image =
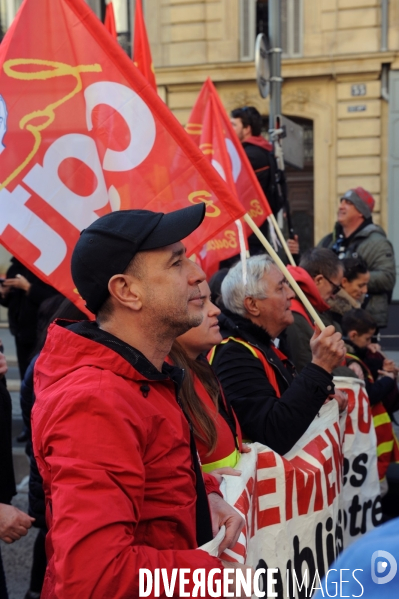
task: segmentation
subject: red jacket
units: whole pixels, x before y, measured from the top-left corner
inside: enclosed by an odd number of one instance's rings
[[[33,409],[33,439],[34,451],[44,483],[46,502],[48,532],[46,547],[49,562],[41,599],[131,599],[138,596],[138,568],[167,568],[170,574],[172,568],[221,568],[221,562],[196,548],[196,500],[195,479],[190,452],[188,424],[176,400],[174,383],[170,379],[156,380],[146,378],[136,370],[121,356],[99,343],[54,324],[50,327],[45,346],[36,363],[35,374],[36,403]],[[215,479],[209,476],[208,482],[211,486]]]
[[[203,469],[206,473],[218,468],[225,467],[235,467],[239,459],[242,448],[242,436],[240,426],[232,408],[229,415],[232,427],[235,431],[236,435],[234,435],[228,423],[221,413],[222,408],[225,413],[228,413],[226,401],[222,391],[219,398],[219,411],[217,411],[215,404],[202,383],[198,377],[192,373],[194,380],[195,391],[214,419],[217,433],[217,445],[211,454],[209,454],[209,449],[206,443],[197,437],[195,440]],[[223,401],[223,406],[220,405]]]
[[[287,268],[292,276],[305,294],[312,305],[320,314],[330,309],[330,306],[325,302],[321,296],[313,279],[306,270],[301,267],[297,266],[288,265]],[[295,298],[291,300],[291,310],[300,314],[304,317],[313,329],[315,328],[314,324],[302,303],[299,299]]]

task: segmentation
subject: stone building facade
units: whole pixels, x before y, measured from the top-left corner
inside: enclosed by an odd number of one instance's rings
[[[280,0],[283,20],[282,113],[304,125],[306,138],[306,161],[304,171],[288,168],[291,204],[299,232],[308,229],[308,241],[316,242],[333,228],[339,196],[351,187],[361,185],[370,191],[376,199],[375,221],[383,226],[393,238],[399,225],[399,211],[394,200],[399,196],[399,131],[395,137],[395,124],[399,119],[399,1],[393,0]],[[142,0],[145,13],[159,93],[181,123],[185,124],[202,84],[207,77],[212,77],[227,111],[241,105],[254,105],[266,116],[269,110],[268,100],[261,99],[256,85],[253,52],[256,33],[267,28],[267,0]],[[121,45],[129,52],[135,0],[113,0]],[[105,0],[86,0],[100,17],[104,14]],[[0,0],[0,5],[16,3],[20,0]]]

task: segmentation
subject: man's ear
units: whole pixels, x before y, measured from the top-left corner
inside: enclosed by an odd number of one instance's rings
[[[343,277],[341,281],[341,285],[343,288],[346,284],[347,286],[348,281],[349,280],[345,277]]]
[[[243,133],[244,137],[248,137],[252,136],[252,130],[250,125],[246,126],[248,127],[243,127]]]
[[[110,295],[116,299],[119,303],[132,310],[139,311],[142,307],[142,301],[139,284],[137,282],[132,276],[125,274],[116,274],[109,280],[108,287]]]
[[[244,306],[249,315],[255,317],[259,316],[260,312],[260,311],[257,305],[257,300],[254,298],[250,297],[246,297],[244,300]]]
[[[313,279],[317,287],[318,286],[319,286],[324,278],[322,274],[317,274]]]

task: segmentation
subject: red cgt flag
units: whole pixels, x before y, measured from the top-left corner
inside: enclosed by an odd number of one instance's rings
[[[243,148],[232,126],[218,94],[211,80],[207,79],[202,88],[196,103],[190,115],[186,130],[222,177],[243,206],[245,210],[253,219],[259,227],[266,218],[272,214],[271,209]],[[198,255],[201,265],[209,277],[217,270],[219,262],[238,254],[240,250],[237,226],[233,223],[214,238],[208,241]],[[247,236],[253,232],[248,226],[244,225]]]
[[[115,19],[112,0],[107,4],[106,9],[104,24],[105,27],[116,41],[117,35]]]
[[[191,254],[244,212],[225,184],[155,92],[83,0],[25,0],[0,48],[0,242],[15,256],[40,277],[75,302],[79,301],[70,273],[70,257],[80,232],[100,216],[113,210],[136,208],[167,212],[200,202],[207,205],[205,223],[185,241]]]
[[[157,91],[157,88],[152,59],[143,13],[141,0],[136,0],[134,28],[134,35],[133,58],[134,63],[154,89]]]

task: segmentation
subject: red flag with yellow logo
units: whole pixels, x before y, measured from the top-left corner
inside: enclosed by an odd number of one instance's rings
[[[218,94],[211,80],[209,78],[204,84],[189,118],[186,130],[228,185],[231,190],[259,227],[272,212],[252,167],[238,138],[232,126]],[[239,232],[236,225],[232,223],[216,237],[208,241],[198,255],[202,266],[209,277],[217,270],[219,261],[227,259],[239,253]],[[252,231],[246,224],[244,225],[246,236],[251,235]]]
[[[243,214],[244,210],[223,181],[129,58],[107,32],[84,0],[25,0],[0,47],[0,242],[15,256],[40,277],[74,301],[77,297],[70,273],[70,257],[80,232],[100,216],[112,210],[136,208],[167,212],[200,202],[207,205],[205,222],[185,241],[189,254],[198,251],[205,242]]]
[[[112,0],[107,4],[106,9],[104,24],[105,27],[116,41],[117,35],[115,19]]]
[[[133,61],[142,74],[153,87],[156,91],[157,88],[152,59],[143,13],[141,0],[136,0],[134,30]]]

